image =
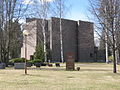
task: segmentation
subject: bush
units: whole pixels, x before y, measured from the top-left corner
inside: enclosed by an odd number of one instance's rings
[[[41,60],[44,61],[44,52],[43,45],[39,44],[36,46],[36,53],[35,51],[34,56],[36,60],[35,61],[37,60],[38,61]],[[39,59],[39,60],[38,60],[38,59]]]
[[[9,61],[8,64],[10,66],[14,66],[14,63]]]
[[[54,66],[52,64],[48,64],[49,68],[50,67]]]
[[[34,63],[33,60],[28,60],[27,63],[27,67],[31,67]]]
[[[42,63],[42,60],[40,59],[36,59],[34,60],[30,60],[26,62],[30,64]]]
[[[41,66],[47,66],[47,63],[43,62],[42,61]]]
[[[43,60],[39,59],[34,59],[36,60],[32,60],[33,64],[37,67],[40,67]]]
[[[27,62],[27,63],[34,64],[34,60],[30,60],[28,61]]]
[[[55,63],[56,67],[60,67],[60,63]]]
[[[15,58],[8,61],[11,63],[21,63],[25,62],[25,58]]]
[[[41,63],[43,61],[40,59],[36,59],[34,60],[31,61],[35,64],[36,63]]]

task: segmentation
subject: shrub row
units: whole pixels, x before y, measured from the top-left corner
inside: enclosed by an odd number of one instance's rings
[[[32,60],[26,61],[31,64],[39,63],[43,62],[43,61],[39,59],[34,59],[36,60]]]
[[[25,58],[15,58],[8,61],[11,63],[24,63],[25,62]]]
[[[25,58],[16,58],[9,60],[9,63],[24,63],[25,62]],[[43,61],[40,59],[37,59],[33,60],[27,60],[27,63],[33,64],[36,63],[41,63]]]

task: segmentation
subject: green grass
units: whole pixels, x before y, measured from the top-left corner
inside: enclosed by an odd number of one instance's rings
[[[118,73],[116,74],[112,73],[112,64],[93,63],[77,63],[76,66],[80,66],[81,70],[79,71],[66,71],[65,68],[65,64],[61,64],[63,65],[60,67],[45,67],[37,68],[33,67],[28,69],[28,75],[24,75],[24,70],[17,70],[10,68],[8,68],[4,70],[0,70],[0,90],[120,90],[120,68],[118,65]]]

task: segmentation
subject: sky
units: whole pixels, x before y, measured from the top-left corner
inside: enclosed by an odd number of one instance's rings
[[[69,10],[68,11],[66,16],[64,17],[66,18],[74,20],[80,20],[89,21],[88,17],[88,13],[90,16],[90,13],[88,9],[89,7],[89,1],[87,0],[66,0],[66,3],[68,7],[71,7],[67,9]],[[27,3],[32,4],[33,3],[32,0],[23,0],[24,5],[25,4],[29,4]],[[50,2],[53,0],[48,0],[46,1]]]
[[[88,13],[90,16],[89,8],[88,10],[89,6],[89,1],[87,0],[69,0],[68,4],[69,2],[71,6],[70,11],[71,12],[67,14],[69,15],[65,18],[74,19],[72,20],[77,20],[90,21],[88,17]]]
[[[76,20],[76,21],[80,20],[85,21],[93,21],[91,20],[87,17],[91,17],[91,15],[88,8],[89,8],[89,0],[66,0],[67,8],[68,8],[67,11],[68,9],[67,13],[64,18],[72,20]],[[34,3],[33,0],[22,0],[22,2],[24,5],[31,4],[32,5]],[[25,23],[25,20],[24,19],[20,19],[20,23]],[[48,2],[52,2],[54,0],[47,0]]]

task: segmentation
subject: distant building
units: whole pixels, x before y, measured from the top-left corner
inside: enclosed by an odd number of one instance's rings
[[[94,36],[93,23],[89,22],[81,21],[76,21],[64,19],[62,19],[62,26],[63,38],[63,42],[64,60],[68,59],[67,58],[67,54],[69,53],[73,53],[74,55],[75,61],[80,62],[94,62]],[[60,37],[59,22],[59,18],[54,18],[54,17],[46,21],[46,30],[47,50],[50,50],[51,56],[51,60],[54,61],[58,62],[61,61],[60,44]],[[27,23],[25,24],[23,28],[27,30],[29,30],[30,34],[28,37],[28,42],[27,44],[28,48],[27,55],[27,59],[31,59],[33,54],[35,53],[35,49],[37,44],[41,42],[42,44],[43,40],[43,37],[41,24],[42,20],[41,19],[31,18],[33,19],[28,18],[26,21]],[[21,57],[25,57],[24,52],[24,40],[23,43],[23,47],[21,49]]]

